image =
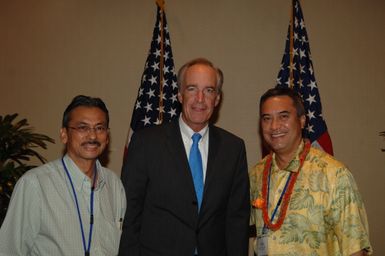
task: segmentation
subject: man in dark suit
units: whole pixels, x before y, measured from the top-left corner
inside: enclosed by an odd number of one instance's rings
[[[182,114],[177,121],[145,129],[134,133],[129,146],[127,158],[123,166],[122,179],[126,191],[127,201],[127,208],[120,245],[119,255],[139,256],[238,256],[247,255],[248,245],[248,227],[250,210],[249,185],[245,148],[243,140],[222,129],[208,123],[215,107],[220,103],[223,78],[222,72],[206,59],[195,59],[182,66],[178,74],[179,100],[182,104]]]

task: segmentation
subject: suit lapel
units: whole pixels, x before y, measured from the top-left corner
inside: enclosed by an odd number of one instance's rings
[[[215,162],[219,149],[220,141],[218,132],[214,126],[210,126],[209,131],[209,142],[208,140],[209,145],[208,152],[207,167],[206,171],[205,188],[205,193],[206,191],[206,186],[208,186],[215,176],[214,174],[215,170],[214,166],[216,161]]]
[[[176,169],[176,174],[183,184],[184,183],[189,192],[195,195],[195,191],[192,177],[185,149],[180,130],[178,121],[173,121],[175,122],[170,123],[170,129],[166,129],[166,135],[167,137],[166,142],[167,148],[171,154],[171,158],[175,165]]]
[[[204,212],[205,212],[206,204],[207,197],[208,197],[211,189],[216,189],[210,186],[210,184],[215,178],[215,172],[217,171],[215,167],[216,159],[219,151],[220,143],[220,137],[217,130],[215,126],[210,126],[209,131],[209,139],[208,144],[209,142],[208,155],[206,173],[202,205],[200,213],[201,217]]]

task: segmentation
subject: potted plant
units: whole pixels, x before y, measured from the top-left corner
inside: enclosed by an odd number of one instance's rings
[[[17,122],[15,120],[19,114],[16,113],[11,115],[0,116],[0,225],[3,222],[8,206],[13,189],[18,179],[28,170],[37,166],[27,164],[31,159],[36,158],[42,163],[45,163],[45,158],[34,149],[38,148],[47,149],[47,142],[54,143],[53,139],[45,135],[33,132],[33,128],[28,123],[27,119],[23,119]]]

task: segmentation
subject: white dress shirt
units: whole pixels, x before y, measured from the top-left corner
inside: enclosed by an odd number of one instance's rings
[[[198,145],[201,155],[202,159],[203,175],[203,182],[205,182],[206,173],[207,167],[208,156],[209,140],[209,129],[208,125],[198,132],[202,137],[199,141]],[[183,121],[182,116],[183,115],[180,115],[179,120],[179,125],[187,157],[189,160],[189,156],[191,148],[193,142],[192,137],[195,132]]]

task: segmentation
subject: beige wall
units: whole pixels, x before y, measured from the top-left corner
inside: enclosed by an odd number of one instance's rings
[[[120,173],[122,154],[132,111],[155,21],[155,5],[153,0],[65,0],[1,0],[0,8],[0,114],[18,112],[22,117],[26,117],[37,130],[56,139],[56,145],[51,145],[44,155],[50,160],[57,158],[63,149],[58,136],[62,112],[74,95],[83,94],[102,97],[108,105],[111,115],[111,129],[112,137],[109,167]],[[324,113],[334,145],[335,156],[348,165],[355,177],[367,207],[371,232],[371,240],[377,255],[385,255],[384,233],[385,229],[385,152],[380,151],[381,147],[385,148],[385,142],[377,134],[385,129],[385,51],[383,45],[385,29],[385,2],[381,0],[360,1],[356,0],[325,1],[303,0],[302,5],[313,57],[315,73],[322,99]],[[259,96],[268,88],[274,85],[282,57],[289,18],[290,0],[243,0],[239,1],[219,0],[167,0],[166,6],[175,64],[179,66],[191,58],[205,56],[222,68],[225,74],[224,99],[218,124],[244,138],[247,146],[249,166],[255,164],[260,157],[259,142],[257,135],[257,108]]]

